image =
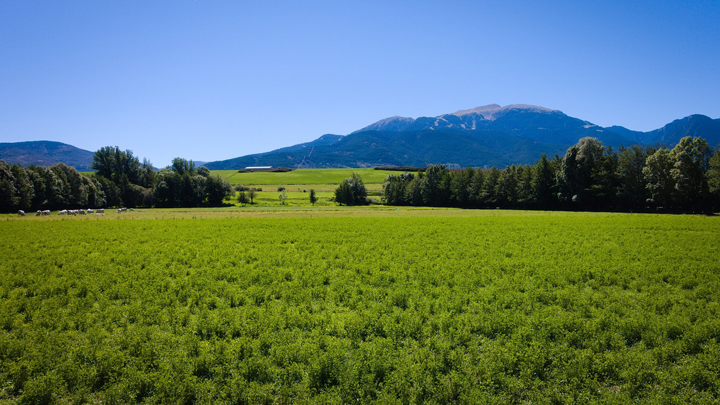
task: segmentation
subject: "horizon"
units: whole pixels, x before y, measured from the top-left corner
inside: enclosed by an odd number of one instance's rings
[[[1,3],[0,35],[5,51],[0,80],[5,95],[0,98],[0,142],[56,141],[91,151],[115,145],[164,168],[175,157],[209,162],[268,151],[313,140],[325,134],[345,135],[388,117],[432,117],[484,105],[524,103],[550,108],[603,127],[617,125],[645,133],[692,114],[720,117],[718,55],[720,3],[705,0],[688,4],[659,4],[650,1],[609,5],[563,3],[550,5],[531,3],[490,4],[456,1],[441,5],[367,2],[360,5],[319,2],[312,7],[284,2],[269,4],[216,4],[191,2],[124,3],[120,4],[40,1],[33,3]]]

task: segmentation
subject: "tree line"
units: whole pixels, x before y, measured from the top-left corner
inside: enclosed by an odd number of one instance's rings
[[[424,173],[406,173],[388,176],[383,184],[382,199],[384,204],[449,207],[560,210],[702,212],[720,211],[720,153],[714,153],[703,138],[685,137],[673,148],[631,146],[617,149],[606,147],[596,138],[586,137],[568,149],[563,158],[557,155],[551,160],[544,153],[535,165],[513,165],[505,168],[449,170],[443,165],[429,165]]]
[[[18,210],[52,210],[83,207],[96,208],[117,206],[144,207],[190,207],[222,205],[224,199],[232,193],[229,183],[217,176],[211,176],[209,170],[203,166],[195,167],[194,162],[176,157],[170,166],[157,172],[145,158],[142,162],[129,150],[123,151],[116,146],[100,148],[93,156],[92,168],[95,172],[88,174],[80,173],[73,167],[60,163],[48,167],[11,165],[0,161],[0,212],[10,212]]]

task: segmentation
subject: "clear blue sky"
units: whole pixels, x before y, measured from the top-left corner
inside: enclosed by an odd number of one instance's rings
[[[53,139],[93,151],[114,144],[163,168],[176,156],[197,160],[220,160],[309,141],[325,133],[346,134],[388,116],[433,116],[487,104],[537,104],[604,126],[621,125],[637,130],[653,130],[675,119],[698,113],[720,119],[720,1],[555,1],[551,2],[451,1],[149,1],[8,1],[0,2],[0,142]]]

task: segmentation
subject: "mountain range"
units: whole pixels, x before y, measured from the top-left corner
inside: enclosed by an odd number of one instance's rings
[[[444,164],[450,167],[504,167],[511,164],[529,164],[537,161],[543,152],[551,157],[556,154],[563,155],[568,148],[587,136],[596,137],[607,146],[651,145],[671,148],[684,136],[702,137],[714,148],[720,143],[720,119],[713,119],[703,115],[693,115],[673,121],[661,128],[649,132],[634,131],[620,126],[602,127],[587,121],[569,116],[560,111],[538,106],[520,104],[504,106],[492,104],[433,117],[389,117],[346,135],[325,134],[312,141],[286,147],[268,152],[242,156],[226,160],[204,163],[210,170],[239,169],[249,166],[262,166],[306,168],[398,166],[425,166],[429,164]],[[35,142],[0,143],[0,160],[10,163],[45,165],[63,162],[82,171],[90,170],[93,153],[60,142],[39,141]]]
[[[550,156],[563,155],[568,148],[587,136],[596,137],[607,146],[658,145],[672,148],[684,135],[703,137],[714,148],[720,141],[720,119],[712,119],[703,115],[692,115],[672,122],[657,130],[646,132],[634,131],[620,126],[602,127],[548,108],[522,104],[503,106],[493,104],[434,117],[409,118],[396,116],[384,119],[344,136],[327,134],[313,141],[262,153],[243,156],[204,164],[210,169],[239,169],[248,166],[267,166],[301,168],[330,167],[420,166],[439,162],[450,167],[487,167],[534,163],[543,152]]]

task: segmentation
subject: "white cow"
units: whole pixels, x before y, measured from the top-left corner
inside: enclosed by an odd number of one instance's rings
[[[40,216],[43,215],[43,211],[39,210],[36,212],[36,216]]]
[[[97,214],[104,214],[105,211],[102,207],[101,209],[97,209]]]
[[[78,212],[80,215],[86,215],[86,211],[82,210],[84,209],[79,209]]]
[[[87,212],[89,214],[93,214],[94,212],[94,210],[92,209],[88,209]]]
[[[47,216],[50,215],[51,211],[49,210],[43,210],[42,213],[43,216]]]
[[[24,216],[26,215],[24,211],[23,210],[19,210],[18,213],[19,216]]]
[[[59,210],[58,215],[66,215],[68,214],[68,210],[65,209],[60,211]]]

